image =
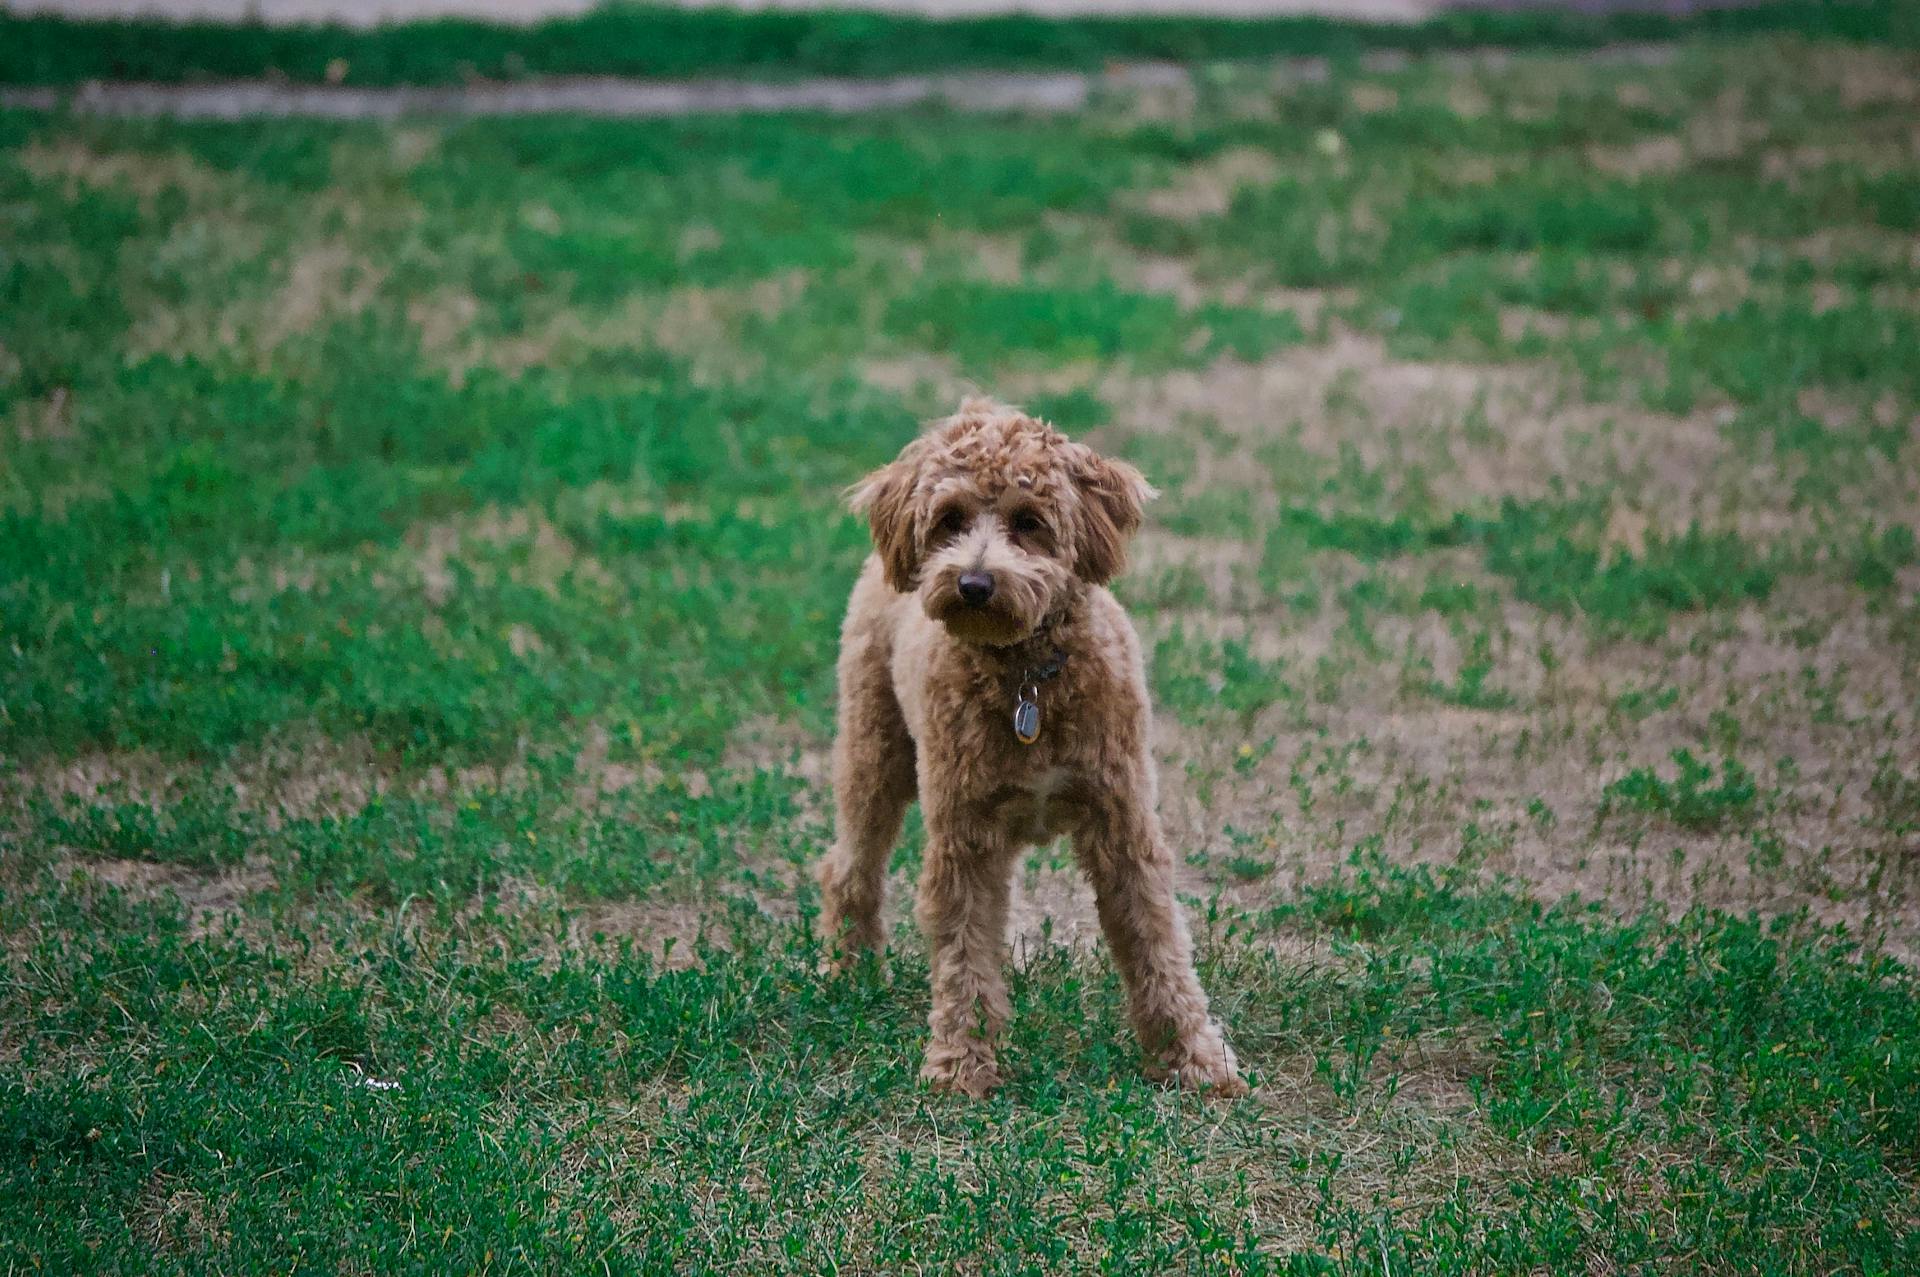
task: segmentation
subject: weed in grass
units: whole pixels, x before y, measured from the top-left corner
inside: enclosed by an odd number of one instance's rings
[[[1223,867],[1235,877],[1248,882],[1255,882],[1273,873],[1274,867],[1271,863],[1247,856],[1236,856],[1223,862]]]
[[[1468,639],[1455,678],[1449,683],[1432,678],[1432,661],[1410,653],[1406,673],[1402,676],[1408,685],[1442,702],[1469,709],[1488,710],[1506,709],[1514,703],[1512,694],[1488,683],[1494,669],[1491,634],[1484,630],[1473,633]]]
[[[1422,587],[1418,600],[1418,607],[1449,617],[1474,615],[1487,608],[1488,600],[1482,589],[1473,583],[1434,575]]]
[[[1151,679],[1157,702],[1184,719],[1201,723],[1220,710],[1247,720],[1275,703],[1297,702],[1300,694],[1286,678],[1280,663],[1254,657],[1245,641],[1232,639],[1212,641],[1177,628],[1155,646],[1151,666]]]
[[[1364,559],[1378,559],[1468,544],[1481,546],[1488,569],[1509,579],[1517,597],[1555,611],[1577,611],[1602,631],[1648,633],[1663,629],[1666,614],[1768,597],[1776,572],[1731,533],[1708,533],[1695,524],[1675,537],[1651,533],[1642,552],[1601,549],[1597,543],[1605,507],[1591,499],[1523,503],[1507,498],[1493,519],[1460,514],[1441,522],[1400,514],[1385,517],[1349,512],[1329,514],[1298,507],[1285,510],[1268,543],[1267,563],[1280,564],[1291,545],[1346,551]],[[1429,605],[1452,606],[1453,601],[1441,593]]]
[[[1499,516],[1476,531],[1486,547],[1487,567],[1511,580],[1517,596],[1553,610],[1576,610],[1603,629],[1646,631],[1658,627],[1663,613],[1767,598],[1773,587],[1776,575],[1742,540],[1729,533],[1708,533],[1695,524],[1677,536],[1649,535],[1643,552],[1603,551],[1582,543],[1575,530],[1592,519],[1591,507],[1519,504],[1508,499]]]
[[[231,792],[218,795],[188,794],[172,804],[103,799],[89,801],[70,794],[59,804],[37,799],[29,813],[41,837],[89,856],[99,856],[212,869],[239,864],[259,834],[248,815],[236,809]]]
[[[1860,587],[1872,593],[1883,594],[1893,589],[1897,582],[1900,570],[1920,562],[1920,554],[1913,529],[1904,525],[1896,524],[1863,533],[1853,564],[1852,577]]]
[[[1558,817],[1551,805],[1544,799],[1537,796],[1528,800],[1527,815],[1536,827],[1542,830],[1549,830],[1558,823]]]
[[[1651,715],[1671,709],[1679,701],[1680,693],[1678,688],[1669,685],[1650,688],[1631,688],[1618,694],[1614,700],[1614,709],[1634,719],[1643,719]]]
[[[1896,834],[1910,834],[1920,830],[1920,773],[1910,774],[1903,770],[1891,754],[1885,754],[1877,760],[1875,771],[1868,787],[1868,792],[1878,808],[1887,831]]]
[[[1889,389],[1910,397],[1920,392],[1920,377],[1904,354],[1920,341],[1920,319],[1908,312],[1857,300],[1841,308],[1822,310],[1806,302],[1774,306],[1751,300],[1722,315],[1673,328],[1666,339],[1667,381],[1661,395],[1667,405],[1688,406],[1709,390],[1717,390],[1742,403],[1765,402],[1781,384],[1817,383],[1843,388],[1867,386]]]
[[[1683,748],[1670,755],[1678,773],[1670,780],[1661,776],[1652,768],[1638,768],[1605,786],[1599,812],[1601,820],[1621,811],[1661,817],[1690,830],[1711,830],[1751,820],[1757,809],[1759,794],[1753,774],[1736,758],[1725,757],[1721,759],[1717,784],[1714,765]]]
[[[1657,213],[1644,192],[1630,185],[1612,184],[1587,188],[1540,173],[1520,182],[1470,189],[1451,197],[1427,200],[1410,209],[1394,231],[1422,250],[1554,250],[1590,253],[1641,249],[1653,243],[1659,228]]]

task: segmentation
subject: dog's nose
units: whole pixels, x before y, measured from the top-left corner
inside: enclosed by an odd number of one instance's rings
[[[962,599],[968,606],[975,607],[983,605],[992,597],[994,590],[994,578],[990,572],[967,572],[960,576],[957,583],[958,591]]]

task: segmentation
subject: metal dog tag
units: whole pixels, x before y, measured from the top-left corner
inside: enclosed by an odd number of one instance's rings
[[[1013,727],[1017,739],[1024,745],[1031,745],[1038,739],[1040,728],[1040,709],[1037,701],[1023,698],[1017,703],[1013,716]]]

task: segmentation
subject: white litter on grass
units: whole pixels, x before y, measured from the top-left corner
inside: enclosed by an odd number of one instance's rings
[[[355,1085],[378,1091],[399,1091],[404,1089],[401,1083],[372,1076],[366,1073],[358,1063],[349,1061],[348,1065],[353,1075],[349,1081],[349,1085]]]

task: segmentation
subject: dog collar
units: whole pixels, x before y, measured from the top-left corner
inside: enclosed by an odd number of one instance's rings
[[[1036,742],[1040,734],[1041,720],[1039,697],[1041,686],[1059,675],[1066,661],[1066,653],[1056,645],[1046,660],[1025,670],[1022,674],[1012,720],[1015,735],[1021,744],[1030,745]]]

